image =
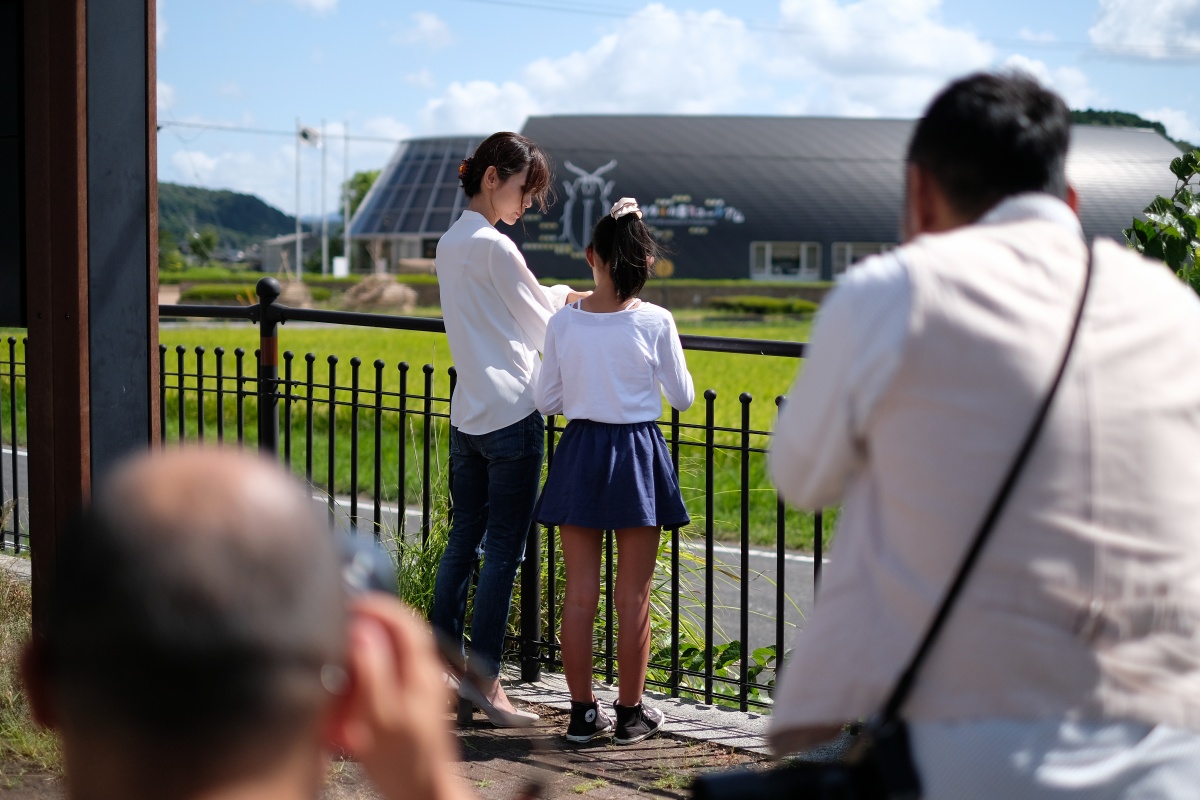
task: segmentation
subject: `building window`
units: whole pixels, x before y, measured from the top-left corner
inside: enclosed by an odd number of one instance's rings
[[[843,273],[851,266],[865,258],[892,250],[897,246],[892,243],[848,242],[835,242],[832,246],[832,259],[833,275],[838,275]]]
[[[820,281],[820,263],[821,249],[819,243],[809,242],[753,242],[751,246],[751,277],[759,279],[788,279],[800,281]]]

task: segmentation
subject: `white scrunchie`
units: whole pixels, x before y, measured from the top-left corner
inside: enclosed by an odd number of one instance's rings
[[[618,200],[611,208],[610,215],[616,220],[630,213],[636,214],[638,219],[642,219],[642,214],[635,198],[625,197]]]

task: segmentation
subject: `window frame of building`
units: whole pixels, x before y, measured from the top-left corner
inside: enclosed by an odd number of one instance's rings
[[[807,241],[755,241],[750,243],[750,278],[758,280],[783,280],[801,282],[817,282],[821,280],[821,262],[822,248],[819,242]],[[795,265],[793,270],[788,268],[791,263]]]
[[[835,278],[857,263],[871,256],[888,252],[898,247],[897,243],[887,242],[834,242],[831,246],[831,275]]]

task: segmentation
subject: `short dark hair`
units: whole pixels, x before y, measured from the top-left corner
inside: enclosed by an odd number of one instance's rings
[[[917,124],[908,148],[907,162],[921,168],[935,180],[955,209],[975,220],[1004,197],[1025,192],[1045,192],[1063,198],[1067,190],[1065,166],[1070,136],[1070,112],[1062,98],[1024,73],[976,73],[953,82],[935,98]]]
[[[604,264],[608,265],[611,277],[619,299],[623,301],[638,295],[652,273],[652,264],[660,253],[660,248],[647,227],[637,213],[628,213],[615,220],[611,214],[604,214],[597,222],[593,230],[591,244],[594,252]]]
[[[459,172],[461,184],[467,197],[473,197],[480,192],[482,180],[488,168],[494,166],[503,182],[528,167],[529,171],[523,191],[529,193],[538,204],[540,210],[546,211],[552,180],[552,172],[549,160],[543,150],[532,140],[512,132],[498,132],[491,135],[480,144],[473,155],[462,161]]]
[[[125,487],[99,493],[96,505],[78,515],[64,530],[45,640],[47,677],[69,727],[111,737],[137,748],[174,780],[202,782],[283,751],[314,722],[328,695],[322,680],[323,670],[339,668],[344,657],[346,613],[337,553],[331,537],[314,518],[304,493],[273,465],[247,465],[248,457],[217,456],[205,473],[183,472],[180,460],[164,454],[155,462],[139,462],[142,472],[132,477],[144,481],[146,469],[175,464],[174,478],[193,477],[194,486],[156,486],[138,494],[126,469]],[[224,481],[213,472],[243,470]],[[248,485],[231,493],[228,486],[240,478]]]

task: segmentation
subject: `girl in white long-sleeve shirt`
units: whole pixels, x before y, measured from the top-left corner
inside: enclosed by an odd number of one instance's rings
[[[638,299],[657,250],[634,199],[623,198],[597,223],[586,255],[597,285],[592,295],[559,311],[549,322],[536,398],[540,412],[566,415],[570,420],[557,446],[536,516],[541,523],[560,526],[566,573],[566,598],[561,627],[562,658],[572,700],[572,713],[566,737],[582,743],[613,731],[613,722],[598,706],[592,690],[592,633],[598,606],[602,530],[615,530],[619,555],[614,599],[619,619],[617,657],[621,677],[614,740],[618,744],[634,743],[658,732],[664,714],[641,703],[649,654],[649,596],[661,529],[689,523],[665,441],[657,425],[664,393],[672,406],[683,411],[693,403],[694,390],[673,319],[668,311]]]

